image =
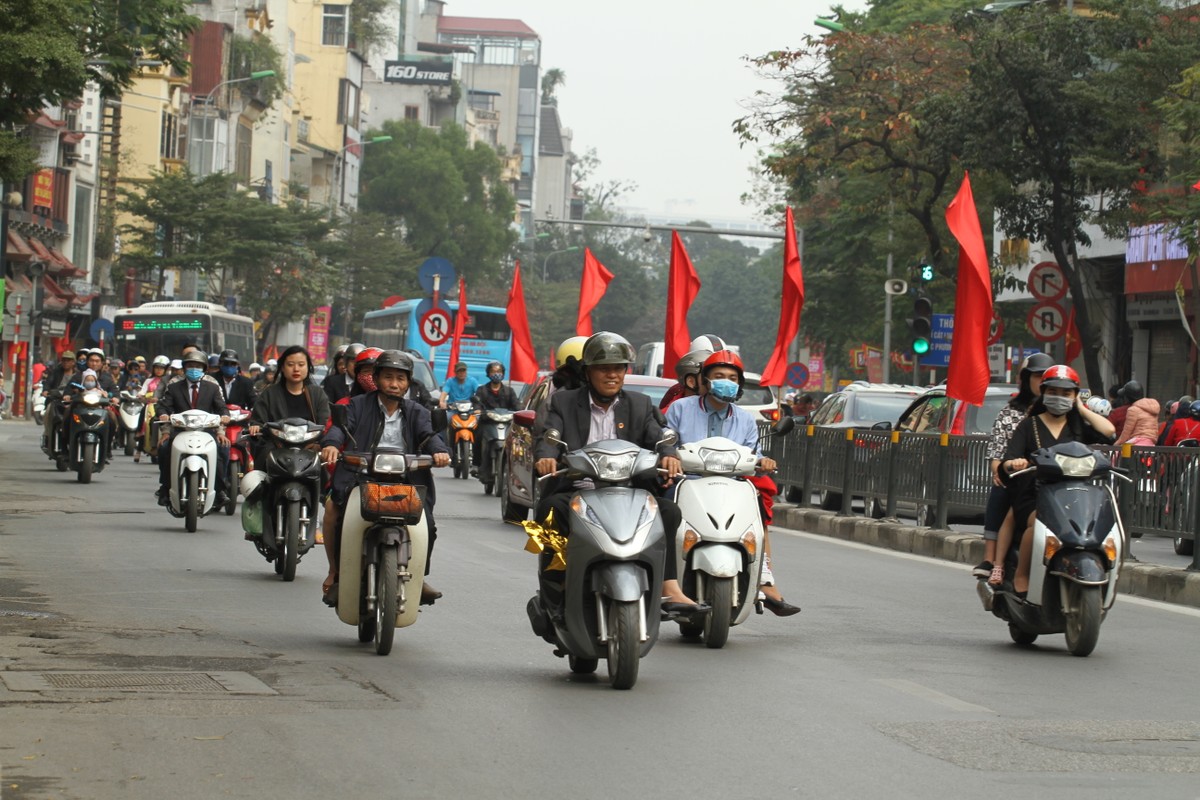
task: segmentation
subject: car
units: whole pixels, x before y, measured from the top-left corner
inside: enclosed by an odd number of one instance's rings
[[[772,387],[761,385],[761,374],[746,372],[744,376],[743,391],[742,397],[737,401],[737,405],[752,413],[756,422],[777,422],[780,416],[779,406],[775,392]]]
[[[990,435],[994,423],[1000,412],[1019,389],[1016,384],[992,384],[987,387],[982,406],[977,406],[947,397],[945,384],[928,389],[915,399],[901,415],[896,426],[898,430],[909,432],[935,432],[956,435]]]
[[[442,381],[438,381],[434,376],[428,361],[416,351],[409,349],[406,353],[411,356],[414,367],[412,379],[420,382],[429,392],[435,407],[441,396],[441,389]]]
[[[528,518],[530,510],[537,506],[537,482],[534,473],[534,451],[538,434],[535,425],[553,391],[552,375],[548,373],[540,376],[525,394],[521,407],[514,416],[514,422],[507,437],[504,454],[501,459],[500,474],[496,476],[496,493],[500,500],[501,518],[509,522],[519,522]],[[674,381],[645,375],[627,374],[624,385],[626,390],[641,392],[649,396],[656,407]]]
[[[895,425],[906,408],[925,391],[922,387],[899,384],[868,383],[864,381],[856,381],[825,397],[810,416],[809,423],[820,427],[839,428],[882,428],[889,429]]]

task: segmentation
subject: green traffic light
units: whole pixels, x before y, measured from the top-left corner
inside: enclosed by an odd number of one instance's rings
[[[923,355],[929,352],[930,348],[930,340],[922,338],[916,338],[912,344],[912,349],[915,355]]]
[[[934,272],[932,264],[921,264],[919,270],[920,280],[926,282],[931,281],[934,277]]]

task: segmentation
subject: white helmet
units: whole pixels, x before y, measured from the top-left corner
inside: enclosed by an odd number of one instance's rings
[[[1086,406],[1095,413],[1107,418],[1110,414],[1112,410],[1111,403],[1105,398],[1098,396],[1092,396],[1086,400]]]
[[[183,364],[181,359],[175,359],[170,362],[170,369],[183,369]]]
[[[168,367],[170,364],[170,359],[164,355],[159,355],[154,358],[151,366],[159,366]]]
[[[261,371],[263,369],[262,365],[256,362],[252,362],[249,366],[247,372]]]
[[[689,346],[689,351],[702,350],[708,350],[710,353],[727,350],[728,348],[724,340],[720,337],[714,334],[703,334],[693,339]]]

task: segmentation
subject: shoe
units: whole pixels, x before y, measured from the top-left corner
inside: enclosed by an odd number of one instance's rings
[[[473,477],[478,477],[479,472],[477,467],[471,467],[469,471],[472,478]]]
[[[985,560],[974,567],[972,571],[973,576],[980,578],[987,578],[992,574],[993,568],[993,563],[989,561]]]
[[[155,494],[158,505],[165,507],[170,503],[168,490],[160,489]]]
[[[765,607],[772,611],[776,616],[787,617],[799,613],[802,609],[799,607],[788,603],[782,598],[776,600],[764,595],[761,601]]]
[[[1003,583],[1004,571],[1002,566],[994,566],[992,569],[988,578],[988,584],[991,586],[999,586]]]
[[[419,605],[427,605],[432,606],[436,600],[442,597],[443,593],[435,589],[425,582],[422,587]]]
[[[329,607],[333,608],[337,608],[337,600],[339,588],[338,582],[335,580],[328,588],[323,591],[322,598],[322,602]]]
[[[219,491],[215,493],[213,508],[218,509],[222,508],[226,505],[228,498],[224,492]]]
[[[706,603],[688,603],[668,601],[661,604],[662,613],[670,617],[683,616],[688,616],[694,614],[705,613],[711,610],[711,606]]]

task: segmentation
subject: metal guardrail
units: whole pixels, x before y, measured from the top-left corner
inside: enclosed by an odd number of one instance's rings
[[[992,485],[990,467],[986,454],[988,436],[958,436],[804,426],[787,435],[768,438],[763,450],[778,463],[777,481],[786,499],[806,507],[816,493],[820,507],[852,516],[854,498],[863,499],[864,513],[875,518],[896,517],[898,510],[915,517],[919,525],[945,529],[949,520],[982,517]],[[1110,456],[1115,464],[1127,470],[1132,481],[1115,480],[1115,489],[1126,533],[1195,541],[1200,527],[1200,448],[1118,447],[1096,448]],[[1193,548],[1193,569],[1200,569],[1200,548]],[[759,423],[760,436],[770,431],[770,424]]]

